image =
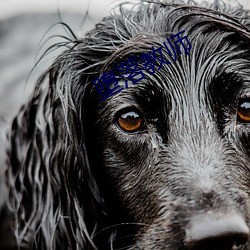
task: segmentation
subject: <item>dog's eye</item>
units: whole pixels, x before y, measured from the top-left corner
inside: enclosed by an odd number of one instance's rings
[[[243,99],[239,102],[237,114],[237,121],[240,122],[246,123],[250,123],[250,98],[245,98]]]
[[[123,131],[131,133],[136,132],[140,130],[144,127],[144,120],[140,114],[134,111],[131,111],[122,113],[118,116],[117,123],[118,125]]]

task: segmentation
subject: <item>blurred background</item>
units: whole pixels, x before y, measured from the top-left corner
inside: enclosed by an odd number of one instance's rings
[[[60,53],[60,49],[50,53],[32,70],[39,58],[49,47],[57,42],[62,42],[66,40],[52,36],[64,35],[68,36],[69,32],[60,25],[54,25],[60,22],[65,22],[74,32],[77,36],[81,36],[87,31],[93,28],[95,24],[101,20],[102,18],[110,13],[110,9],[119,3],[119,1],[103,0],[6,0],[0,0],[0,176],[4,169],[6,129],[10,126],[13,117],[18,111],[21,105],[28,97],[33,89],[35,82],[45,69],[47,69],[55,57]]]
[[[10,126],[13,116],[18,110],[20,106],[28,97],[34,86],[34,84],[41,73],[50,65],[52,60],[56,57],[60,50],[51,53],[45,58],[32,70],[37,61],[50,45],[63,40],[55,36],[68,34],[67,30],[60,25],[53,25],[62,21],[69,25],[77,36],[83,36],[85,32],[93,28],[96,23],[100,21],[103,17],[109,14],[111,9],[122,1],[114,0],[0,0],[0,175],[4,169],[4,151],[6,144],[5,140],[6,134],[6,129]],[[242,4],[246,9],[250,9],[250,0],[225,0],[232,5]]]

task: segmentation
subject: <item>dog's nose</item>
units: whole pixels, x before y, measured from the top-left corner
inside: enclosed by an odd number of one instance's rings
[[[236,214],[217,215],[213,214],[207,214],[205,215],[200,215],[192,217],[186,231],[186,238],[185,242],[188,250],[239,250],[243,249],[247,242],[249,237],[249,229],[246,223],[243,218]]]

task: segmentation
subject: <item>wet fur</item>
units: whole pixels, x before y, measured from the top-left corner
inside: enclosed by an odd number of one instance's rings
[[[5,231],[8,237],[3,236],[5,248],[17,245],[24,249],[126,249],[165,250],[185,249],[185,229],[192,215],[204,211],[239,212],[250,226],[249,187],[250,126],[236,123],[238,99],[250,91],[250,23],[248,13],[239,6],[234,8],[217,1],[204,7],[198,7],[191,1],[185,3],[179,1],[171,4],[147,3],[137,5],[131,10],[121,7],[121,13],[106,18],[82,38],[77,38],[69,43],[70,47],[59,57],[38,82],[32,97],[22,108],[14,120],[9,135],[9,145],[6,176],[9,193],[5,208],[11,219],[11,227]],[[102,102],[91,80],[114,68],[122,61],[150,50],[152,46],[160,47],[167,38],[184,30],[192,46],[190,55],[180,54],[175,63],[165,51],[164,58],[171,61],[171,65],[165,65],[153,75],[146,73],[146,78]],[[114,121],[117,113],[124,107],[132,107],[141,111],[146,120],[146,131],[134,134],[127,134],[118,129]]]

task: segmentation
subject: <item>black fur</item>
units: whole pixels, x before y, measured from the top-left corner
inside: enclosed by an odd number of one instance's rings
[[[9,229],[3,228],[3,249],[17,245],[22,249],[125,249],[166,250],[187,249],[186,230],[192,217],[196,214],[214,212],[223,214],[237,212],[250,226],[250,183],[249,159],[250,155],[250,125],[237,121],[237,111],[240,100],[250,94],[250,21],[248,13],[239,6],[233,8],[219,1],[199,7],[192,1],[166,3],[141,3],[129,9],[121,5],[120,12],[106,18],[84,37],[71,41],[70,46],[54,63],[39,81],[31,99],[22,108],[14,120],[9,134],[8,167],[6,176],[10,199],[6,202],[3,219],[9,214]],[[131,57],[150,51],[152,46],[160,47],[166,38],[184,30],[192,46],[188,56],[184,51],[175,62],[164,50],[164,58],[172,64],[164,66],[153,75],[145,72],[147,78],[103,101],[91,81]],[[117,127],[117,117],[123,109],[139,112],[145,121],[144,129],[136,133],[126,133]],[[247,243],[243,249],[250,249]]]

